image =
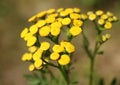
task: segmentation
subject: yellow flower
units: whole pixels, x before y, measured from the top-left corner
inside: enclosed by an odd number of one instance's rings
[[[33,71],[35,68],[34,64],[30,64],[29,67],[29,71]]]
[[[86,20],[88,17],[86,14],[81,14],[81,19]]]
[[[36,68],[40,68],[42,65],[43,61],[40,59],[39,59],[35,61],[34,64],[34,65]]]
[[[65,18],[62,20],[62,24],[65,25],[69,25],[71,23],[71,19],[69,18]]]
[[[69,53],[71,53],[75,51],[75,49],[74,45],[73,45],[69,42],[63,41],[59,44],[64,47],[65,47],[66,51]]]
[[[91,13],[88,18],[90,18],[88,19],[92,21],[96,19],[96,15],[93,13]]]
[[[23,28],[25,29],[21,32],[20,37],[22,38],[26,37],[25,36],[28,32],[28,28]]]
[[[102,41],[105,42],[107,40],[105,36],[106,35],[102,35]]]
[[[102,10],[97,10],[96,13],[96,15],[100,16],[101,15],[104,13]]]
[[[38,17],[36,18],[41,18],[45,16],[47,13],[46,11],[43,11],[41,12],[36,15]]]
[[[45,26],[41,28],[40,27],[39,32],[40,36],[43,36],[44,37],[49,35],[50,31],[50,27],[49,26]]]
[[[27,49],[32,53],[34,53],[37,49],[37,47],[36,46],[32,46]]]
[[[56,11],[59,12],[60,12],[64,10],[64,8],[60,8]]]
[[[98,24],[103,25],[105,23],[104,19],[98,19]]]
[[[107,19],[108,17],[108,15],[104,14],[102,16],[101,14],[101,19]]]
[[[79,27],[83,25],[83,21],[81,20],[73,20],[73,24],[74,26],[78,26]]]
[[[49,49],[50,47],[50,43],[48,42],[42,42],[40,48],[41,50],[45,51]]]
[[[36,24],[37,27],[41,27],[45,25],[46,23],[46,21],[44,20],[39,20]]]
[[[64,17],[68,15],[68,14],[70,14],[65,11],[61,11],[60,14],[61,17]]]
[[[110,17],[113,16],[113,13],[112,13],[108,11],[106,14]]]
[[[58,60],[60,56],[60,54],[56,52],[52,52],[54,53],[51,53],[50,58],[52,60]]]
[[[78,8],[74,8],[73,10],[74,12],[79,13],[81,10]]]
[[[54,18],[58,16],[58,14],[56,13],[52,14],[51,14],[47,17],[54,17]]]
[[[36,25],[32,25],[29,29],[31,34],[34,34],[38,32],[38,27]]]
[[[109,34],[107,34],[105,35],[108,40],[111,36],[110,34]]]
[[[55,21],[55,17],[47,17],[46,20],[47,23],[53,23]]]
[[[80,17],[80,15],[76,13],[71,13],[70,16],[71,19],[79,19]]]
[[[88,11],[87,14],[88,15],[94,14],[93,11]]]
[[[64,47],[60,45],[55,44],[52,49],[54,52],[59,52],[57,53],[64,52]]]
[[[116,16],[113,16],[113,20],[116,21],[118,20]]]
[[[62,26],[61,22],[57,21],[59,22],[54,22],[50,25],[52,29],[53,28],[61,28]]]
[[[69,53],[71,53],[75,51],[75,49],[74,45],[73,45],[69,42],[67,42],[65,46],[66,51]]]
[[[59,35],[61,30],[60,29],[60,28],[51,27],[51,35],[56,36],[58,36]]]
[[[55,11],[55,9],[50,9],[46,12],[49,14],[56,12]]]
[[[72,36],[76,36],[80,34],[82,31],[82,29],[81,28],[77,26],[74,26],[70,28],[69,32]]]
[[[69,13],[67,14],[73,13],[73,9],[72,8],[69,8],[65,9],[65,12]]]
[[[108,20],[110,22],[114,21],[112,17],[109,17]]]
[[[66,65],[70,63],[70,56],[69,56],[65,54],[63,55],[62,55],[58,61],[59,64],[62,65]]]
[[[23,61],[27,61],[28,59],[28,61],[32,59],[32,54],[30,53],[25,53],[24,55],[23,53],[22,60]]]
[[[104,26],[106,30],[107,29],[111,29],[112,27],[112,23],[110,22],[106,22]]]
[[[37,17],[36,16],[32,16],[32,17],[28,19],[28,22],[34,22],[35,21]]]
[[[33,60],[35,61],[39,59],[41,59],[43,51],[44,50],[38,49],[33,55]]]
[[[29,37],[29,39],[27,41],[27,46],[29,47],[35,44],[37,40],[38,39],[34,36],[33,36]]]
[[[27,33],[24,38],[25,42],[26,41],[32,36],[33,36],[32,33]]]
[[[58,22],[62,22],[63,18],[58,18],[56,19]]]

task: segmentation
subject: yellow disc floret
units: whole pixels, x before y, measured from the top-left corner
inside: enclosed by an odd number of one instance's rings
[[[35,44],[37,40],[38,39],[34,36],[32,36],[28,38],[27,43],[28,48],[29,47]]]
[[[96,15],[93,13],[91,13],[88,18],[90,18],[88,19],[92,21],[96,19]]]
[[[67,17],[68,18],[64,18],[62,21],[62,24],[65,25],[69,25],[71,23],[71,19]]]
[[[21,32],[20,37],[22,38],[26,37],[25,36],[28,32],[28,28],[26,28]]]
[[[42,65],[43,61],[40,59],[39,59],[35,61],[34,64],[34,65],[36,68],[40,68]]]
[[[58,52],[59,53],[64,51],[64,47],[60,45],[55,44],[52,49],[53,49],[54,52]]]
[[[30,70],[28,71],[33,71],[35,68],[34,64],[30,64],[28,69]]]
[[[46,21],[44,20],[39,20],[36,24],[37,27],[41,27],[45,25],[46,23]]]
[[[76,36],[80,34],[82,31],[82,29],[81,28],[77,26],[74,26],[70,28],[69,32],[72,36]]]
[[[40,36],[44,37],[49,35],[50,31],[50,27],[49,26],[45,26],[41,28],[40,27],[39,32]]]
[[[111,29],[112,27],[112,23],[110,22],[106,22],[104,26],[105,29]]]
[[[34,34],[38,32],[38,27],[36,25],[32,25],[29,29],[31,34]]]
[[[65,54],[63,54],[58,61],[59,64],[62,65],[66,65],[70,63],[70,56],[69,56]]]
[[[52,52],[54,53],[51,53],[50,58],[52,60],[58,60],[60,56],[60,54],[56,52]]]
[[[45,51],[49,49],[50,47],[50,43],[48,42],[42,42],[40,48],[40,49]]]

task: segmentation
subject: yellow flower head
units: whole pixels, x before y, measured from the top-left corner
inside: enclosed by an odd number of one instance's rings
[[[101,14],[101,19],[107,19],[108,17],[108,15],[104,14],[102,16]]]
[[[59,15],[56,13],[52,14],[51,14],[47,17],[51,17],[55,18]]]
[[[60,28],[51,27],[51,35],[56,36],[58,36],[59,35],[61,30],[60,29]]]
[[[50,31],[50,27],[49,26],[45,26],[41,28],[40,27],[39,32],[40,36],[43,36],[44,37],[49,35]]]
[[[97,10],[96,13],[96,15],[100,16],[101,15],[104,13],[102,10]]]
[[[52,49],[53,49],[54,52],[59,52],[57,53],[64,52],[64,47],[60,45],[55,44]]]
[[[36,24],[37,27],[41,27],[45,25],[46,23],[46,21],[44,20],[39,20]]]
[[[113,20],[115,21],[119,21],[118,20],[116,16],[113,16]]]
[[[34,64],[35,68],[40,68],[42,66],[43,62],[41,59],[39,59],[35,61]]]
[[[29,39],[27,41],[27,46],[29,47],[35,44],[37,40],[38,39],[34,36],[33,36],[29,37]]]
[[[106,22],[104,26],[105,29],[111,29],[112,27],[112,23],[110,22]]]
[[[78,26],[79,27],[83,25],[83,21],[81,20],[73,20],[73,24],[74,26]]]
[[[38,32],[38,27],[36,25],[32,25],[29,29],[31,34],[34,34]]]
[[[74,8],[73,10],[74,12],[79,13],[81,10],[78,8]]]
[[[49,14],[56,12],[55,11],[55,9],[50,9],[46,12]]]
[[[60,8],[56,11],[59,12],[60,12],[64,10],[64,8]]]
[[[23,53],[22,60],[23,61],[28,61],[26,60],[30,61],[32,58],[32,54],[30,53],[25,53],[24,55]]]
[[[50,47],[50,43],[48,42],[42,42],[40,48],[41,50],[45,51],[49,49]]]
[[[77,26],[74,26],[70,28],[69,32],[72,36],[76,36],[80,34],[82,31],[82,29],[81,28]]]
[[[60,56],[60,54],[56,52],[52,52],[54,53],[51,53],[50,58],[52,60],[58,60]]]
[[[68,18],[64,18],[62,21],[62,24],[65,25],[69,25],[71,23],[71,19],[67,17]]]
[[[62,22],[63,18],[58,18],[56,19],[58,22]]]
[[[38,17],[36,18],[41,18],[45,16],[47,13],[47,11],[43,11],[41,12],[36,15]]]
[[[75,13],[71,13],[70,16],[71,19],[79,19],[80,18],[80,14]]]
[[[47,17],[46,20],[47,23],[53,23],[55,21],[55,17]]]
[[[91,13],[88,18],[90,18],[88,19],[92,21],[96,19],[96,15],[93,13]]]
[[[74,12],[72,8],[68,8],[64,10],[66,11],[64,12],[67,12],[69,14]]]
[[[32,46],[27,49],[32,53],[34,53],[37,49],[37,47],[36,46]]]
[[[69,56],[65,54],[63,54],[58,61],[59,64],[62,65],[66,65],[70,63],[70,56]]]
[[[25,36],[28,32],[28,28],[26,28],[21,32],[20,37],[22,38],[26,37]]]
[[[107,15],[110,17],[113,16],[113,13],[112,13],[108,11],[106,14]]]
[[[75,49],[74,45],[73,45],[69,42],[63,41],[59,44],[62,46],[63,46],[68,53],[71,53],[75,51]]]
[[[33,60],[35,61],[39,59],[41,59],[43,51],[44,50],[38,49],[33,55]]]
[[[35,68],[34,64],[30,64],[28,69],[30,70],[28,71],[33,71]]]
[[[33,34],[29,32],[30,33],[25,34],[24,39],[26,42],[31,36],[32,38]]]
[[[65,11],[61,11],[60,14],[61,17],[65,17],[66,16],[70,14]]]
[[[85,20],[89,17],[85,14],[81,14],[81,19],[83,20]]]
[[[104,19],[98,19],[98,24],[102,25],[106,22],[105,21]]]
[[[37,17],[36,16],[32,16],[32,17],[28,19],[28,22],[34,22],[35,21]]]

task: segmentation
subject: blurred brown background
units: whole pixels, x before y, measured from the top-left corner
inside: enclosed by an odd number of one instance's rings
[[[37,13],[43,10],[46,10],[51,8],[55,8],[66,7],[64,8],[71,7],[80,7],[83,12],[87,12],[89,10],[98,10],[96,9],[108,10],[112,12],[119,18],[120,18],[120,0],[0,0],[0,85],[27,85],[26,81],[23,76],[25,74],[29,73],[27,65],[27,63],[22,62],[21,59],[22,54],[26,51],[27,47],[26,49],[25,42],[21,39],[20,38],[20,33],[24,27],[29,25],[27,21],[28,18]],[[112,34],[112,38],[106,43],[104,45],[101,49],[105,50],[105,54],[102,56],[98,56],[96,60],[96,66],[95,70],[98,72],[96,73],[105,79],[106,79],[106,85],[108,85],[110,80],[114,77],[117,77],[118,83],[118,85],[120,85],[120,22],[118,22],[113,25],[113,29],[109,31],[108,32]],[[82,45],[82,41],[76,42],[78,41],[73,40],[73,41],[80,50],[78,50],[75,54],[75,58],[81,57],[78,59],[80,60],[75,63],[76,67],[76,71],[78,72],[80,77],[79,80],[81,82],[80,85],[87,85],[87,81],[89,65],[89,60],[86,56],[83,50]],[[93,32],[89,30],[90,32],[88,33],[91,37],[91,39],[95,39],[91,36],[94,36],[94,30]]]

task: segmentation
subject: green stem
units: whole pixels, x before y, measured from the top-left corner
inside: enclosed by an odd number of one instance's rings
[[[63,66],[59,65],[59,69],[64,78],[66,82],[66,85],[69,85],[70,84],[69,79],[69,73],[68,75],[67,71]]]

